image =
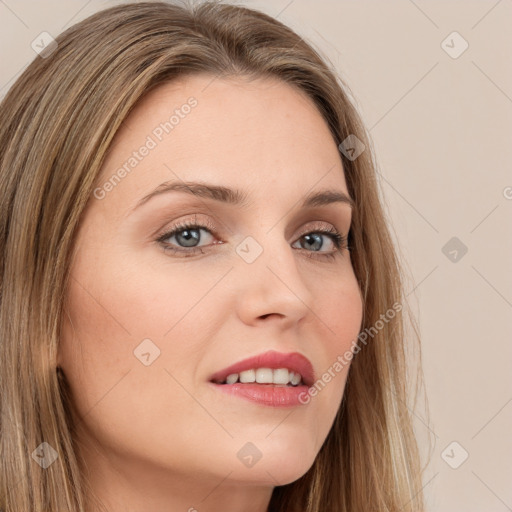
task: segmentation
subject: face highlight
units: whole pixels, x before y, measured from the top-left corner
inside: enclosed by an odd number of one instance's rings
[[[89,466],[95,470],[95,487],[109,500],[132,479],[142,488],[165,487],[184,506],[193,507],[194,490],[200,481],[205,495],[221,481],[225,483],[204,502],[210,504],[225,490],[236,496],[236,489],[252,489],[242,493],[256,503],[268,501],[272,488],[296,480],[310,468],[330,429],[341,402],[349,367],[345,367],[306,404],[273,406],[222,390],[210,381],[213,375],[243,360],[271,351],[285,354],[298,353],[310,362],[317,379],[350,348],[360,329],[363,305],[346,242],[353,214],[339,151],[324,119],[308,97],[285,83],[273,80],[214,79],[209,76],[195,76],[159,86],[146,96],[126,119],[105,162],[96,189],[80,225],[67,296],[59,358],[83,426],[82,443]],[[260,372],[262,379],[293,379],[284,361],[281,373]],[[236,372],[238,380],[252,377],[249,368]],[[261,363],[253,362],[256,377]]]

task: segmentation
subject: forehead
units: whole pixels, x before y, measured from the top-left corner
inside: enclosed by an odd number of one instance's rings
[[[222,184],[247,190],[250,196],[260,193],[263,200],[270,192],[274,198],[280,194],[302,195],[316,186],[323,188],[330,187],[347,190],[338,149],[327,124],[311,99],[303,92],[288,84],[273,78],[258,78],[250,81],[244,78],[217,78],[207,75],[195,75],[160,85],[141,100],[123,123],[104,164],[98,183],[101,187],[120,169],[124,169],[108,197],[111,202],[123,201],[131,204],[162,182],[170,180],[199,181]]]

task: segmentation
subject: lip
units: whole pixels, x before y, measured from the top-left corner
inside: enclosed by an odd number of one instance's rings
[[[251,384],[247,383],[223,384],[210,383],[215,389],[228,395],[246,400],[254,404],[273,407],[292,407],[306,405],[309,401],[307,385],[290,386],[263,384]]]
[[[210,377],[210,382],[221,385],[220,383],[224,381],[228,375],[241,372],[247,370],[261,368],[268,368],[273,369],[286,368],[301,375],[304,385],[308,387],[312,385],[315,381],[315,375],[312,364],[306,357],[301,354],[296,352],[290,353],[283,353],[272,350],[260,354],[243,360],[236,363],[217,372]],[[267,387],[276,388],[277,386],[266,385]],[[234,385],[222,385],[225,386],[236,386]],[[292,388],[280,388],[283,389],[294,389]],[[301,388],[305,386],[298,386]]]

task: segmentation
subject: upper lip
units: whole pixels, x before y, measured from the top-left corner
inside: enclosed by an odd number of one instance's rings
[[[266,352],[243,360],[236,363],[217,372],[210,377],[210,381],[217,382],[221,382],[225,381],[228,375],[239,373],[246,370],[261,368],[270,368],[272,369],[285,368],[300,374],[305,385],[310,386],[315,382],[315,376],[312,364],[306,357],[301,354],[296,352],[290,353],[282,353],[272,350]]]

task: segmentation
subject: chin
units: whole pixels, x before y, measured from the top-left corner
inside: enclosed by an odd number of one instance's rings
[[[312,442],[307,442],[303,439],[295,441],[292,435],[287,441],[277,438],[273,440],[265,439],[246,446],[246,452],[242,452],[240,459],[242,464],[237,467],[236,474],[231,476],[255,485],[284,485],[294,482],[303,476],[312,466],[318,453]],[[253,461],[248,455],[245,463],[244,458],[244,453],[253,454]],[[258,452],[254,447],[258,447]]]
[[[306,463],[302,462],[299,466],[290,464],[286,461],[282,461],[278,464],[265,464],[261,461],[248,471],[243,469],[239,469],[229,477],[247,485],[262,486],[280,486],[289,484],[299,479],[310,469],[314,462],[314,459]]]

